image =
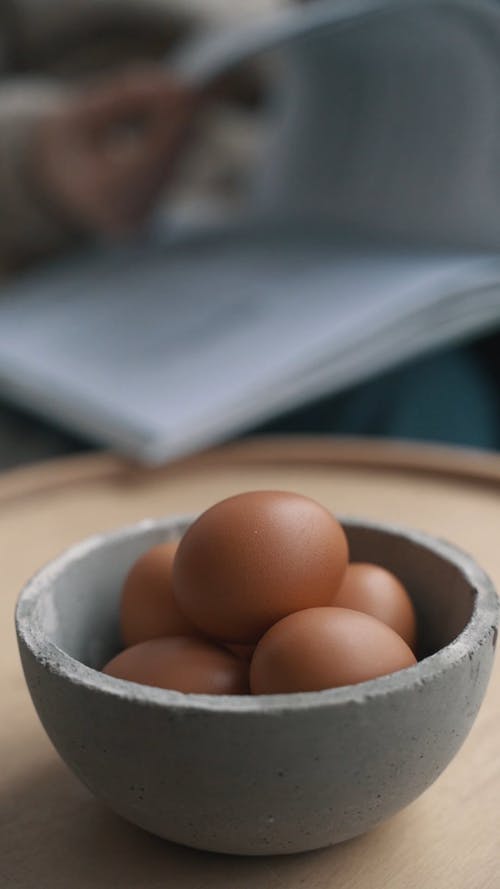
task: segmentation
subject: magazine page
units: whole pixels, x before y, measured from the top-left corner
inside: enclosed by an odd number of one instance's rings
[[[262,59],[268,87],[268,135],[253,179],[250,201],[260,214],[279,219],[312,220],[418,243],[500,250],[500,203],[496,181],[500,142],[497,108],[500,89],[500,70],[495,46],[500,46],[500,5],[494,0],[318,0],[262,18],[255,25],[211,35],[184,48],[174,61],[174,70],[193,84],[204,86],[240,63]]]
[[[72,261],[12,286],[0,302],[0,381],[3,391],[48,416],[141,459],[160,462],[248,428],[280,409],[343,387],[426,347],[438,329],[442,338],[462,336],[472,327],[487,326],[500,317],[500,260],[486,256],[333,245],[330,236],[294,237],[264,232],[224,232],[167,246],[147,244]],[[456,305],[461,306],[464,292],[470,307],[457,318]]]

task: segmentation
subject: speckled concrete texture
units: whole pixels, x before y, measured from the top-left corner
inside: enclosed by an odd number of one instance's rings
[[[421,629],[421,660],[416,667],[370,682],[331,691],[286,696],[226,698],[188,695],[144,687],[105,676],[97,670],[118,648],[118,601],[121,582],[132,562],[147,548],[180,535],[189,519],[150,521],[81,543],[42,570],[21,593],[16,618],[19,645],[26,679],[41,721],[62,758],[89,789],[123,817],[156,834],[182,844],[220,852],[255,855],[297,852],[327,846],[364,832],[410,803],[436,779],[460,748],[480,708],[491,670],[498,627],[498,601],[489,579],[471,558],[445,543],[416,532],[345,520],[353,560],[377,561],[397,573],[409,589],[418,610]]]

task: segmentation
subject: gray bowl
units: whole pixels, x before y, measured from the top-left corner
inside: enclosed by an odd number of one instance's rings
[[[132,562],[147,548],[180,535],[190,520],[173,518],[143,523],[80,543],[43,569],[23,590],[16,610],[17,633],[25,676],[39,717],[59,754],[92,793],[129,821],[172,841],[205,850],[252,855],[299,852],[324,847],[361,834],[407,805],[429,787],[456,754],[471,728],[483,698],[491,670],[497,633],[498,601],[490,581],[472,559],[451,546],[416,532],[354,521],[344,521],[353,559],[379,562],[395,572],[408,587],[419,613],[423,651],[418,666],[359,685],[315,693],[260,697],[218,697],[188,695],[127,683],[101,674],[98,669],[118,648],[118,600],[121,583]]]

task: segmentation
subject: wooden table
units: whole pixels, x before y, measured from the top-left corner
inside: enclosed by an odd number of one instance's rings
[[[36,719],[19,666],[12,621],[16,592],[33,571],[68,545],[89,534],[153,515],[198,510],[235,491],[269,487],[296,490],[313,496],[338,512],[403,522],[450,539],[472,553],[500,585],[500,460],[497,456],[393,444],[305,439],[243,443],[156,472],[142,471],[104,455],[48,463],[0,477],[0,535],[2,586],[0,600],[0,766],[0,887],[13,889],[280,889],[500,889],[500,658],[497,663],[486,701],[465,746],[443,776],[411,807],[368,835],[329,850],[285,858],[251,859],[226,858],[176,847],[129,826],[94,800],[59,760]]]

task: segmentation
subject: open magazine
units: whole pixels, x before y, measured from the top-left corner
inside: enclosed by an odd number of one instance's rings
[[[495,40],[500,56],[500,5],[495,2],[324,0],[303,9],[288,11],[251,29],[215,37],[188,49],[174,63],[184,76],[202,85],[242,61],[268,55],[281,77],[274,104],[275,125],[244,218],[210,231],[158,232],[150,239],[120,248],[97,248],[4,286],[0,301],[0,389],[6,396],[99,442],[149,463],[161,462],[224,439],[311,399],[340,390],[426,351],[500,326],[500,82]]]

